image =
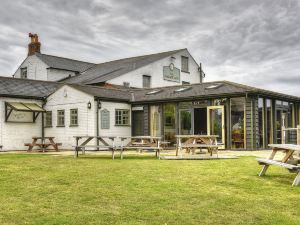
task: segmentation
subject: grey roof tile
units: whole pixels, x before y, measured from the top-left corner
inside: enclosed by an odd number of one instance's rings
[[[22,79],[6,77],[0,77],[0,96],[14,97],[27,98],[32,98],[41,99],[47,96],[56,91],[59,86],[63,85],[60,83],[44,81],[32,80],[26,79]]]
[[[181,51],[186,50],[185,48],[177,50],[148,55],[122,59],[98,64],[81,73],[79,76],[72,77],[66,80],[66,82],[70,83],[93,84],[105,82],[108,80],[115,78],[124,74],[142,67],[159,60]]]
[[[39,53],[34,54],[51,68],[54,68],[58,69],[71,71],[78,72],[82,72],[94,66],[95,64],[92,63],[75,60],[61,57],[48,55]]]

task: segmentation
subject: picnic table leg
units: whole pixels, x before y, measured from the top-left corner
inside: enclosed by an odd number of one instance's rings
[[[299,171],[293,182],[292,186],[298,186],[300,183],[300,171]]]
[[[124,139],[121,139],[121,145],[120,154],[120,158],[123,159],[123,153],[124,147],[123,149],[124,143]]]
[[[270,165],[264,165],[262,169],[259,174],[259,176],[264,176],[269,166]],[[277,150],[275,149],[273,149],[271,154],[270,155],[268,159],[270,160],[274,159],[275,155],[277,152]]]
[[[32,144],[29,146],[28,151],[29,152],[31,152],[32,151],[34,146],[36,145],[37,140],[38,139],[34,138]]]
[[[78,157],[78,153],[79,149],[78,150],[79,139],[80,138],[76,137],[76,142],[75,153],[74,157],[77,158]]]
[[[59,150],[58,149],[58,145],[54,142],[53,138],[49,138],[50,143],[51,143],[55,150],[56,151],[58,152]]]

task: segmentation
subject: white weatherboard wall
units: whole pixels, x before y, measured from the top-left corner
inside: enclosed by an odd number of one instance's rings
[[[171,55],[161,60],[157,61],[153,63],[135,70],[116,78],[107,81],[107,83],[118,85],[123,85],[123,82],[129,82],[130,86],[134,87],[143,88],[143,75],[147,75],[151,76],[151,87],[162,87],[167,86],[180,85],[183,81],[192,83],[200,83],[200,73],[198,70],[198,64],[194,61],[192,57],[186,49],[174,55],[175,59],[171,61]],[[163,66],[169,66],[172,62],[175,67],[181,70],[181,56],[185,56],[189,58],[189,73],[184,72],[180,71],[180,82],[176,82],[172,81],[164,80],[163,75]]]
[[[17,70],[14,75],[14,77],[19,78],[21,77],[21,68],[27,67],[27,77],[28,79],[41,80],[47,80],[47,70],[48,66],[35,55],[34,55],[27,57]]]
[[[42,107],[42,101],[34,100],[23,99],[9,98],[0,98],[0,145],[3,145],[3,150],[26,150],[29,148],[23,145],[26,143],[32,143],[32,136],[41,136],[42,132],[42,122],[41,117],[42,119],[41,113],[38,117],[35,123],[23,123],[5,122],[5,102],[16,102],[31,103],[35,103]],[[31,117],[33,113],[27,112],[23,114],[25,114]]]
[[[52,127],[45,128],[45,135],[55,137],[55,141],[62,144],[62,149],[72,149],[72,145],[75,145],[75,141],[74,136],[84,136],[89,135],[93,136],[96,135],[95,118],[96,118],[94,97],[69,86],[65,85],[59,89],[54,93],[48,97],[47,102],[45,106],[45,110],[52,111]],[[70,127],[70,109],[78,109],[78,126],[74,127]],[[65,110],[65,127],[57,127],[57,110]],[[91,102],[92,108],[88,110],[88,102]]]
[[[101,108],[99,111],[99,135],[102,136],[131,136],[131,112],[130,113],[130,126],[119,126],[115,125],[115,110],[118,109],[127,109],[131,111],[131,106],[130,105],[130,104],[125,103],[107,102],[101,101]],[[101,111],[107,109],[110,113],[110,125],[109,129],[101,129]],[[121,144],[120,138],[116,139],[116,144],[119,145]]]

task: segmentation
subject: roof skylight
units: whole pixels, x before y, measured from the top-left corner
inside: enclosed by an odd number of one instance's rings
[[[222,86],[224,84],[213,84],[209,86],[204,89],[209,89],[207,90],[212,89],[216,89]]]
[[[148,95],[153,95],[158,93],[162,91],[163,90],[153,90],[145,94]]]
[[[181,92],[191,89],[191,87],[189,86],[187,87],[182,87],[178,89],[177,89],[173,92]]]

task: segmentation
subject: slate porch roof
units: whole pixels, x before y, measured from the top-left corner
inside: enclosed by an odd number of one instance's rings
[[[280,99],[278,100],[293,101],[300,102],[300,97],[289,95],[262,89],[240,84],[228,81],[215,81],[213,82],[205,82],[201,84],[198,84],[171,86],[159,88],[143,89],[134,90],[134,99],[130,99],[133,103],[144,102],[165,102],[169,101],[190,100],[195,100],[199,99],[224,97],[252,95],[258,95],[264,97],[271,97]],[[181,87],[186,87],[187,89],[183,91],[178,91]],[[148,94],[155,90],[159,92],[152,94]],[[215,86],[217,88],[210,88]]]
[[[279,100],[300,102],[300,97],[284,94],[266,90],[226,81],[207,82],[200,84],[196,84],[164,87],[160,88],[140,89],[127,89],[115,87],[101,87],[86,85],[70,84],[59,82],[54,82],[5,77],[0,77],[0,96],[3,97],[28,98],[41,99],[45,98],[54,92],[63,85],[67,85],[91,95],[98,99],[118,102],[126,102],[134,104],[165,102],[203,99],[208,98],[231,97],[235,96],[258,95],[264,97],[275,98]],[[176,91],[184,87],[188,88],[183,91]],[[153,91],[158,91],[158,93],[148,94]]]

